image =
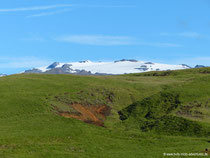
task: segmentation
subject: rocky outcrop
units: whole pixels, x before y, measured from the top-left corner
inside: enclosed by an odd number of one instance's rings
[[[203,65],[196,65],[195,68],[202,68],[206,66]]]
[[[153,64],[155,63],[149,62],[144,63],[147,64]]]
[[[124,59],[120,60],[114,61],[115,63],[120,62],[128,61],[131,62],[138,62],[138,60],[132,59]]]
[[[149,68],[148,69],[147,65],[141,65],[140,68],[135,68],[141,71],[147,71]]]
[[[47,69],[51,69],[56,68],[57,65],[58,67],[59,63],[60,62],[55,62],[53,63],[47,67]]]
[[[180,64],[183,66],[187,68],[193,68],[191,67],[190,66],[185,64]]]
[[[34,68],[30,70],[26,70],[24,73],[42,73],[42,71],[38,69]]]

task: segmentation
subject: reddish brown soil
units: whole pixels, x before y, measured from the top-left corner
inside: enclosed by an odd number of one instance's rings
[[[98,106],[90,105],[84,105],[76,103],[69,105],[77,111],[76,113],[71,113],[63,111],[59,111],[55,106],[54,108],[58,113],[60,115],[67,118],[74,118],[82,121],[88,123],[93,124],[99,126],[104,126],[104,122],[107,116],[110,114],[111,108],[105,105]]]

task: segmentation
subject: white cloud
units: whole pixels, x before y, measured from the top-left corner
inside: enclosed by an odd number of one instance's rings
[[[46,10],[44,11],[52,10],[56,10],[54,11],[48,12],[38,13],[26,16],[26,18],[40,17],[44,16],[48,16],[57,14],[69,11],[67,8],[73,8],[77,7],[77,9],[80,8],[127,8],[134,7],[136,6],[126,5],[87,5],[65,4],[55,4],[55,5],[37,6],[28,7],[12,8],[6,9],[0,8],[0,13],[3,12],[20,12],[33,11],[37,11]],[[63,10],[58,10],[56,11],[57,8],[63,8]],[[66,9],[64,9],[65,7]]]
[[[122,36],[112,36],[94,35],[73,35],[71,36],[63,36],[55,39],[57,40],[57,41],[73,43],[79,44],[94,45],[106,46],[121,45],[133,45],[135,42],[133,38],[132,37]]]
[[[201,34],[196,32],[188,32],[174,33],[170,33],[164,32],[159,35],[163,36],[176,37],[194,38],[202,38],[205,36]]]
[[[51,12],[40,13],[27,16],[26,18],[33,18],[45,16],[49,16],[62,13],[70,11],[70,9],[62,9],[64,10],[60,10]]]
[[[84,5],[83,7],[91,7],[91,8],[133,8],[136,7],[136,6],[133,5]],[[82,6],[81,6],[82,7]]]
[[[162,43],[144,42],[139,42],[136,38],[128,36],[113,36],[95,35],[73,35],[69,36],[62,36],[54,39],[61,42],[66,42],[70,43],[87,45],[104,46],[116,46],[125,45],[123,46],[130,45],[139,45],[144,46],[161,47],[181,47],[181,45],[170,43]]]
[[[12,68],[16,69],[21,68],[30,68],[39,67],[41,65],[47,65],[51,63],[52,63],[52,61],[38,58],[36,57],[0,57],[0,68]]]
[[[154,43],[150,42],[152,43],[138,43],[138,45],[148,46],[157,47],[183,47],[179,44],[169,43]]]
[[[68,4],[57,4],[55,5],[42,6],[28,7],[17,8],[5,9],[0,9],[0,12],[13,12],[28,11],[32,11],[47,10],[59,8],[72,7],[76,5]]]
[[[62,36],[54,39],[61,42],[66,42],[70,43],[88,45],[105,46],[109,46],[132,45],[153,46],[151,47],[180,47],[180,45],[171,43],[159,43],[139,42],[136,38],[128,36],[113,36],[95,35],[73,35],[69,36]]]

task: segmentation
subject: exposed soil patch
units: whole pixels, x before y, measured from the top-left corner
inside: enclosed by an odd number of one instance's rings
[[[105,89],[95,89],[97,90],[84,91],[82,90],[78,92],[75,93],[77,94],[69,93],[71,92],[60,93],[56,95],[48,95],[46,99],[48,103],[52,105],[52,111],[59,115],[64,117],[67,118],[74,118],[78,120],[80,120],[86,123],[93,124],[99,126],[103,126],[104,128],[104,120],[105,122],[107,116],[111,114],[111,109],[109,105],[113,104],[115,96],[114,93],[109,91]]]
[[[53,105],[54,109],[55,111],[56,109],[57,114],[66,118],[74,118],[83,121],[83,122],[93,124],[99,126],[103,126],[104,128],[104,122],[106,118],[110,113],[111,109],[109,106],[103,105],[98,106],[92,105],[83,105],[78,103],[75,103],[68,105],[76,111],[77,112],[68,112],[59,110],[59,108]]]

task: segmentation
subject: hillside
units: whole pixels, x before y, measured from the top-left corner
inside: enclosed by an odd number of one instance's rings
[[[164,153],[204,153],[205,148],[210,148],[210,68],[200,68],[198,69],[192,69],[173,71],[168,71],[152,72],[123,75],[107,76],[82,76],[65,74],[61,75],[43,74],[22,74],[7,76],[0,78],[0,150],[0,157],[7,158],[38,158],[42,157],[46,158],[50,158],[54,157],[59,158],[80,157],[89,158],[133,158],[137,157],[152,158],[162,158]]]

